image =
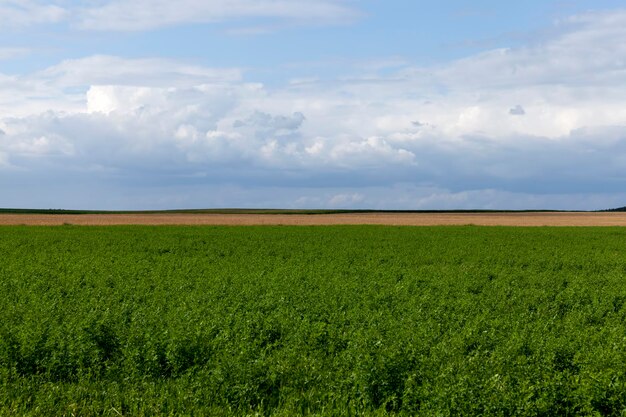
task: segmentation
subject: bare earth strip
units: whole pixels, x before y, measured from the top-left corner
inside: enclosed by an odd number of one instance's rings
[[[65,224],[82,225],[290,225],[357,225],[361,224],[382,225],[398,225],[421,226],[444,225],[527,226],[626,226],[626,213],[562,213],[536,212],[534,213],[358,213],[324,214],[190,214],[86,214],[75,215],[55,214],[0,214],[0,225],[61,225]]]

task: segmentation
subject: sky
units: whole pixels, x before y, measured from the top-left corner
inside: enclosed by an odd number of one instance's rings
[[[123,210],[233,207],[272,208],[460,209],[554,209],[593,210],[626,206],[626,7],[622,1],[598,0],[504,2],[489,0],[171,0],[0,0],[0,207]]]

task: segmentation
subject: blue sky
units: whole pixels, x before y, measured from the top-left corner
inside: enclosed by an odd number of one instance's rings
[[[0,0],[0,185],[0,207],[112,209],[141,209],[238,207],[426,209],[482,208],[501,209],[596,209],[626,205],[626,8],[617,1],[502,1],[300,0],[84,0]]]

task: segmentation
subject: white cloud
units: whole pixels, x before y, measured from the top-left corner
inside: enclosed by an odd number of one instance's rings
[[[16,47],[12,48],[4,47],[0,47],[0,61],[21,58],[30,54],[31,51],[27,48],[18,48]]]
[[[572,193],[536,194],[520,192],[511,192],[492,189],[479,189],[457,192],[443,188],[414,186],[409,184],[399,184],[391,187],[381,187],[373,186],[360,188],[358,194],[350,194],[350,189],[297,189],[285,192],[280,207],[284,207],[304,209],[309,208],[368,208],[382,210],[432,210],[487,209],[538,210],[547,209],[584,210],[620,207],[626,199],[626,193]],[[338,197],[342,204],[334,204],[333,197]]]
[[[237,20],[248,18],[265,18],[312,24],[340,23],[352,20],[357,16],[357,12],[340,0],[318,0],[314,1],[298,0],[180,0],[175,2],[164,0],[112,0],[97,6],[85,8],[79,11],[77,21],[79,28],[90,30],[110,30],[129,31],[148,30],[187,23],[208,23]]]
[[[306,119],[302,113],[298,112],[293,113],[291,116],[273,116],[269,114],[257,111],[244,121],[238,120],[232,125],[236,128],[250,126],[262,129],[266,129],[282,131],[291,131],[299,129],[305,119]]]
[[[359,193],[353,193],[349,194],[339,194],[332,196],[328,202],[328,206],[335,208],[349,207],[353,207],[357,206],[364,201],[365,197]]]
[[[7,75],[0,74],[0,114],[4,117],[22,117],[49,111],[64,113],[91,111],[109,111],[114,109],[97,107],[125,103],[126,110],[132,110],[132,102],[123,94],[148,94],[154,99],[168,89],[185,88],[201,91],[215,90],[213,94],[228,95],[227,91],[221,92],[221,87],[228,88],[229,84],[241,81],[241,71],[237,69],[206,68],[165,59],[126,59],[110,56],[97,55],[80,59],[67,60],[46,69],[27,76]],[[254,87],[239,83],[241,89]],[[104,97],[99,89],[109,89]],[[101,100],[113,100],[107,104]],[[146,98],[143,102],[153,103]],[[113,96],[119,94],[119,99]]]
[[[29,26],[35,24],[43,24],[56,23],[61,21],[67,17],[67,10],[60,6],[48,1],[44,2],[32,0],[0,0],[0,19],[4,28]]]
[[[292,205],[317,203],[321,206],[363,206],[387,208],[525,208],[565,208],[567,202],[580,209],[588,195],[590,208],[614,201],[612,196],[621,196],[626,174],[626,12],[580,16],[564,23],[559,34],[540,43],[519,48],[493,51],[435,67],[405,68],[388,75],[367,73],[326,82],[315,79],[272,88],[244,80],[241,70],[208,68],[160,59],[125,59],[103,55],[67,61],[28,76],[0,76],[0,155],[4,155],[0,167],[14,166],[40,176],[56,175],[71,178],[79,171],[108,181],[123,177],[140,183],[160,181],[178,187],[184,184],[236,184],[245,189],[260,187],[288,190],[279,199]],[[319,190],[311,195],[297,194],[305,185]],[[395,190],[393,195],[379,191],[386,187]]]
[[[234,69],[219,69],[190,65],[170,60],[157,58],[151,59],[127,59],[111,56],[98,55],[85,58],[67,60],[34,75],[35,79],[51,83],[57,86],[64,87],[87,85],[122,85],[160,87],[164,85],[172,87],[189,86],[237,81],[241,80],[241,71]]]
[[[380,208],[392,209],[405,207],[417,210],[430,210],[437,209],[441,210],[474,209],[478,207],[487,210],[509,209],[516,210],[541,210],[550,209],[573,210],[587,210],[611,208],[621,206],[626,199],[626,194],[580,193],[564,193],[538,194],[519,192],[511,192],[492,189],[483,189],[455,192],[444,189],[435,189],[408,187],[399,187],[386,193],[385,197],[373,193],[373,201],[379,199],[385,202],[385,206]]]
[[[44,1],[36,0],[0,0],[0,18],[5,28],[18,28],[41,24],[67,23],[79,29],[94,31],[144,31],[185,24],[231,22],[242,26],[229,29],[227,32],[251,34],[264,33],[286,25],[301,25],[340,24],[350,22],[359,17],[360,13],[345,0],[318,0],[314,1],[298,0],[179,0],[175,2],[163,0],[113,0],[68,2],[63,0]],[[263,25],[246,23],[245,19],[265,19],[272,23]],[[283,22],[279,26],[275,22]]]
[[[563,21],[556,27],[561,31],[555,36],[545,41],[517,48],[505,48],[488,51],[481,54],[460,60],[454,65],[439,69],[437,76],[438,81],[456,85],[467,90],[473,90],[477,85],[486,88],[517,88],[525,86],[556,85],[603,85],[612,84],[616,78],[621,78],[626,67],[626,62],[622,58],[626,52],[626,46],[622,41],[626,36],[626,10],[614,10],[609,12],[584,14]]]

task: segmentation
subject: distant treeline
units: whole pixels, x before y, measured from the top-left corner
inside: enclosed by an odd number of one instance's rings
[[[306,214],[310,215],[315,214],[345,214],[396,213],[400,214],[413,213],[512,213],[562,212],[575,212],[566,210],[486,210],[476,209],[454,210],[383,210],[361,209],[346,210],[336,209],[252,209],[230,208],[224,209],[220,208],[216,209],[185,209],[163,210],[139,210],[117,211],[95,210],[48,209],[26,209],[0,208],[0,214],[68,214],[72,215],[83,214],[198,214]],[[626,208],[606,210],[607,211],[626,211]]]

